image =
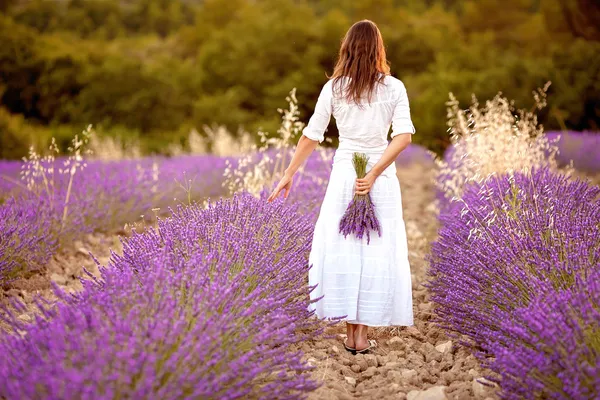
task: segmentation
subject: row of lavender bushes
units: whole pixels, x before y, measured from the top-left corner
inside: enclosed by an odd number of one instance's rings
[[[513,110],[488,102],[483,110],[455,111],[453,145],[437,179],[455,180],[452,184],[440,181],[440,231],[429,256],[428,286],[435,304],[435,321],[474,353],[494,374],[486,378],[500,384],[502,399],[598,399],[600,394],[600,188],[588,180],[574,179],[569,169],[560,169],[569,162],[558,157],[552,140],[535,139],[529,134],[537,127],[535,119],[530,120],[529,128],[517,124]],[[559,143],[561,151],[572,138],[591,144],[598,141],[598,135],[570,133]],[[533,156],[511,160],[506,152],[519,147],[530,150]],[[580,159],[574,166],[598,168],[592,159],[584,162]],[[572,155],[593,151],[593,147],[583,146]],[[472,155],[472,150],[488,148],[491,153]],[[511,134],[510,139],[497,139],[505,133]],[[523,160],[527,160],[517,169],[512,167]],[[463,174],[452,172],[464,167]],[[549,159],[542,159],[541,154],[551,155]],[[490,126],[497,128],[490,130],[478,128]],[[496,164],[484,165],[494,159]]]
[[[62,158],[39,163],[37,169],[45,171],[33,177],[20,178],[18,171],[28,163],[6,162],[0,164],[0,181],[4,182],[0,198],[0,285],[6,285],[19,276],[26,276],[42,268],[59,246],[71,243],[82,234],[98,231],[112,231],[123,228],[124,224],[152,216],[152,209],[159,209],[178,202],[187,202],[191,199],[221,195],[226,192],[221,186],[222,174],[227,158],[212,156],[182,156],[175,158],[155,158],[113,161],[89,160],[72,174],[58,172],[68,158]],[[193,185],[188,181],[195,178]]]
[[[241,190],[249,191],[257,196],[265,185],[272,185],[284,163],[291,157],[292,137],[296,137],[303,127],[298,118],[297,100],[293,90],[288,98],[289,110],[282,110],[282,126],[277,135],[268,139],[266,133],[260,132],[264,145],[258,148],[249,144],[249,134],[245,134],[237,147],[248,154],[240,155],[231,134],[223,129],[207,129],[209,143],[196,133],[190,135],[190,151],[197,154],[182,154],[179,148],[176,157],[152,157],[129,159],[124,157],[140,153],[134,149],[124,150],[119,144],[97,138],[90,126],[74,138],[66,156],[59,156],[58,148],[53,141],[45,156],[32,150],[24,162],[0,161],[0,287],[7,287],[14,279],[36,273],[41,270],[58,248],[71,243],[82,234],[98,231],[113,231],[121,229],[126,224],[141,220],[151,220],[155,214],[164,212],[168,206],[180,203],[189,204],[195,200],[226,196]],[[324,190],[332,151],[323,150],[309,158],[305,173],[297,180],[295,200],[301,201],[305,210],[314,216],[320,191]],[[205,154],[208,143],[217,154]],[[96,158],[90,158],[90,146]]]
[[[314,155],[296,182],[293,201],[266,203],[268,189],[276,177],[271,168],[276,155],[289,153],[289,148],[258,151],[240,159],[206,156],[178,157],[158,163],[154,160],[142,160],[147,166],[138,168],[135,160],[97,164],[114,171],[117,178],[141,170],[153,175],[137,182],[141,185],[113,184],[93,192],[110,199],[118,187],[130,190],[104,208],[95,207],[96,197],[85,191],[95,180],[81,180],[73,192],[60,185],[59,193],[76,193],[81,190],[90,210],[79,210],[67,202],[72,210],[114,217],[112,208],[120,208],[124,219],[171,199],[174,178],[186,171],[185,176],[176,180],[188,204],[169,209],[168,217],[156,219],[156,226],[122,239],[123,255],[113,254],[107,267],[100,266],[101,276],[83,280],[83,291],[71,296],[54,284],[54,292],[59,301],[49,305],[42,299],[36,300],[41,313],[32,323],[24,323],[18,316],[26,307],[15,300],[12,309],[4,309],[3,320],[14,330],[0,339],[0,398],[217,398],[230,399],[253,398],[301,398],[319,385],[306,373],[312,368],[293,347],[298,342],[321,335],[324,328],[308,309],[310,288],[306,287],[307,261],[316,209],[314,198],[322,197],[330,152]],[[243,191],[215,202],[193,203],[197,193],[216,197],[220,191],[231,189]],[[99,228],[105,222],[100,218],[74,228],[73,232]],[[190,162],[201,164],[200,176],[195,178],[190,173]],[[8,200],[14,211],[20,208],[13,195]],[[88,163],[80,177],[94,170],[94,163]],[[44,217],[48,224],[60,222]]]
[[[123,239],[123,255],[113,255],[108,266],[100,268],[102,277],[84,281],[83,291],[71,296],[55,286],[54,291],[60,299],[53,308],[39,302],[42,313],[33,323],[23,323],[9,311],[4,318],[16,331],[0,340],[0,397],[28,399],[53,398],[210,398],[231,399],[254,398],[299,398],[319,385],[307,373],[313,368],[302,360],[302,353],[292,349],[292,345],[321,334],[324,328],[308,309],[310,288],[306,286],[307,256],[312,236],[312,222],[293,207],[281,201],[267,203],[265,191],[260,199],[242,193],[207,204],[207,208],[198,205],[178,206],[168,218],[158,220],[158,226]]]

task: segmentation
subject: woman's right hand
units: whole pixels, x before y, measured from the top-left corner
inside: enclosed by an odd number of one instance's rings
[[[376,177],[375,175],[371,173],[367,173],[364,178],[357,178],[355,182],[356,182],[355,187],[355,194],[360,195],[364,195],[368,194],[372,187],[375,181]]]
[[[277,198],[280,192],[285,189],[284,198],[286,200],[288,196],[292,185],[293,180],[293,176],[286,174],[281,178],[281,180],[266,201],[271,202],[276,198]]]

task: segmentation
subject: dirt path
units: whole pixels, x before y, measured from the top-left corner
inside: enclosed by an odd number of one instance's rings
[[[437,234],[437,223],[433,207],[434,193],[432,181],[433,165],[413,164],[407,167],[398,167],[405,221],[407,229],[409,255],[412,277],[415,325],[411,327],[370,329],[370,338],[376,339],[377,347],[370,355],[353,355],[344,349],[345,324],[341,323],[328,333],[336,333],[336,338],[303,344],[301,348],[306,352],[308,361],[317,367],[314,373],[315,378],[323,382],[323,386],[310,396],[310,400],[359,398],[380,400],[386,399],[430,400],[445,399],[496,399],[496,389],[485,386],[474,380],[486,374],[480,368],[475,358],[464,348],[452,344],[441,330],[429,323],[432,304],[427,290],[420,284],[424,282],[427,265],[424,258]]]

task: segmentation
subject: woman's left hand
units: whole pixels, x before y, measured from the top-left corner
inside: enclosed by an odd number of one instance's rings
[[[369,193],[375,181],[376,177],[373,175],[369,173],[367,173],[364,178],[357,178],[356,180],[355,189],[355,193],[359,195],[365,195]]]

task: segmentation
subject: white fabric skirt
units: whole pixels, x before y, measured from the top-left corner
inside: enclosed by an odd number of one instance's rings
[[[344,317],[347,322],[372,326],[413,326],[413,312],[411,274],[408,256],[406,230],[403,217],[400,186],[394,162],[375,180],[370,193],[381,228],[381,236],[372,231],[369,245],[365,237],[359,239],[352,235],[345,237],[339,233],[339,222],[353,196],[356,174],[349,157],[336,153],[330,178],[315,227],[309,259],[309,285],[318,285],[310,294],[313,300],[324,295],[322,299],[309,305],[309,310],[316,310],[317,317]],[[367,166],[368,171],[379,157],[371,157]]]

